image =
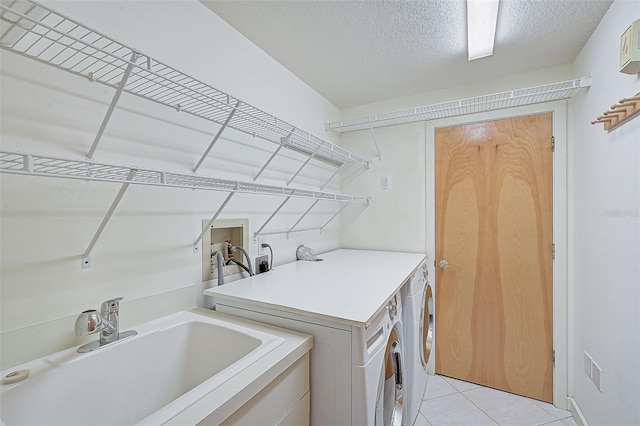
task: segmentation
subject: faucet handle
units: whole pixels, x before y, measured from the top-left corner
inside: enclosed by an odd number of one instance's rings
[[[102,318],[100,314],[95,310],[86,310],[80,314],[76,320],[75,325],[75,334],[78,336],[82,336],[95,333],[101,331],[102,322]]]
[[[102,302],[100,311],[102,315],[106,315],[114,313],[117,313],[119,310],[119,302],[124,299],[122,298],[124,297],[118,297]]]

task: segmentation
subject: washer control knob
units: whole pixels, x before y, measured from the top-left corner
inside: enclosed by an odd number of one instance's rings
[[[389,315],[390,319],[394,320],[393,319],[397,316],[398,311],[397,307],[397,303],[394,296],[394,299],[388,303],[387,308]]]

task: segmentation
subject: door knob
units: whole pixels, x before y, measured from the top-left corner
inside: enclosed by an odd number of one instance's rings
[[[444,270],[449,268],[449,264],[448,261],[443,259],[439,261],[439,265],[440,269]]]

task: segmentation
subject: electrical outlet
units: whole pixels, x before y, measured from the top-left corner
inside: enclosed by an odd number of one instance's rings
[[[258,253],[260,256],[268,254],[267,253],[267,249],[266,247],[262,247],[262,244],[267,242],[266,241],[265,238],[261,237],[257,237]]]
[[[584,352],[584,370],[586,375],[591,379],[592,377],[592,363],[593,363],[592,359],[588,353]]]
[[[601,369],[594,361],[592,364],[592,380],[594,384],[599,391],[601,391]]]
[[[259,274],[263,272],[267,272],[270,268],[268,264],[268,255],[262,255],[255,258],[255,266],[254,268],[255,274]],[[266,263],[266,267],[264,266]],[[263,265],[262,269],[261,265]]]
[[[390,175],[385,175],[380,176],[380,189],[385,190],[391,190],[392,188],[392,179]]]

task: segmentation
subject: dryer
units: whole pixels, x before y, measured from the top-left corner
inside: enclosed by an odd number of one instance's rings
[[[401,299],[398,292],[387,305],[385,310],[378,314],[369,327],[354,329],[352,342],[353,346],[352,367],[352,425],[399,426],[403,425],[404,415],[405,390],[404,347],[403,342],[404,332]]]
[[[433,320],[434,308],[432,288],[429,284],[426,262],[423,262],[416,272],[403,288],[404,311],[406,370],[406,396],[405,425],[410,426],[415,422],[427,384],[428,378],[427,367],[433,342]]]

